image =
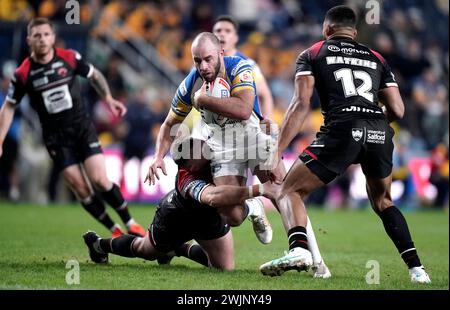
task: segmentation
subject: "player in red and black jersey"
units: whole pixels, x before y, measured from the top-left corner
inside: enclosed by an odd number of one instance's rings
[[[139,237],[127,235],[112,239],[102,239],[94,231],[87,232],[83,237],[89,249],[91,259],[98,264],[107,262],[109,253],[125,257],[137,257],[160,262],[174,256],[184,256],[201,264],[225,270],[234,270],[234,257],[233,240],[229,225],[224,221],[217,208],[231,208],[247,199],[261,195],[274,196],[275,187],[269,183],[262,184],[245,187],[227,185],[215,186],[212,182],[210,161],[202,157],[194,160],[192,153],[195,145],[200,145],[204,149],[203,141],[197,144],[194,139],[190,138],[179,141],[175,146],[176,162],[178,166],[175,189],[170,192],[162,199],[157,208],[153,221],[150,226],[148,236],[144,237]],[[188,244],[189,240],[194,240],[199,244]]]
[[[295,80],[295,92],[288,110],[280,133],[279,148],[280,155],[299,132],[309,111],[310,100],[315,86],[319,94],[325,121],[314,141],[303,152],[291,168],[282,184],[281,192],[278,198],[280,209],[286,210],[292,216],[287,229],[290,252],[284,256],[262,265],[260,269],[264,275],[279,275],[290,269],[305,269],[311,265],[311,254],[308,250],[308,242],[306,234],[306,211],[303,198],[316,189],[330,182],[345,170],[349,165],[359,163],[366,177],[368,195],[373,208],[382,221],[387,233],[394,243],[408,268],[413,283],[431,283],[419,259],[406,222],[402,214],[393,204],[390,193],[392,178],[393,129],[389,125],[390,121],[403,117],[404,105],[395,80],[389,66],[381,55],[356,42],[356,16],[352,9],[346,6],[337,6],[327,12],[323,25],[323,34],[326,40],[317,43],[298,56]],[[379,101],[385,106],[383,110],[379,105]]]
[[[54,48],[55,35],[52,23],[46,18],[35,18],[28,24],[28,31],[27,42],[31,49],[31,56],[24,60],[14,74],[5,102],[0,111],[0,157],[2,153],[2,145],[6,134],[11,124],[15,109],[26,94],[30,96],[30,104],[37,111],[43,130],[43,137],[47,150],[57,166],[61,167],[63,176],[85,209],[100,222],[112,231],[114,237],[122,234],[120,226],[114,223],[105,210],[103,200],[112,206],[117,212],[127,227],[129,234],[144,235],[145,231],[129,214],[127,203],[123,198],[119,188],[107,178],[104,156],[93,125],[84,103],[81,99],[79,86],[75,76],[87,77],[98,93],[109,105],[114,114],[122,116],[126,113],[126,108],[122,103],[112,98],[109,87],[103,75],[90,64],[84,61],[80,54],[72,50]],[[91,183],[101,195],[102,199],[93,193],[91,189]]]

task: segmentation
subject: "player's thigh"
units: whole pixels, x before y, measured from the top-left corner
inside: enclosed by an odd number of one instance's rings
[[[66,167],[62,170],[62,174],[65,180],[69,186],[79,199],[84,199],[90,196],[92,192],[89,184],[85,177],[81,168],[79,164],[73,164]]]
[[[227,234],[219,238],[211,240],[204,240],[196,239],[196,240],[204,250],[207,253],[211,266],[217,268],[225,270],[233,270],[235,266],[234,261],[234,247],[232,234],[230,229]]]
[[[324,183],[305,163],[298,159],[294,163],[291,168],[288,172],[282,185],[281,196],[294,192],[299,193],[303,197],[307,195],[316,189],[324,185]]]
[[[87,176],[94,186],[103,190],[108,190],[111,186],[111,182],[108,178],[106,172],[105,156],[101,153],[97,153],[85,159],[83,165]]]
[[[213,180],[213,181],[216,186],[225,185],[230,185],[241,186],[245,185],[246,181],[246,178],[242,176],[234,175],[227,175],[225,176],[214,177]]]
[[[394,146],[393,141],[394,131],[385,120],[366,120],[366,139],[364,148],[364,152],[360,161],[362,170],[366,176],[373,178],[383,179],[389,176],[392,172],[393,163],[392,161]]]
[[[248,166],[247,161],[243,160],[217,161],[212,160],[211,165],[211,169],[214,180],[218,179],[226,181],[226,180],[230,180],[234,182],[234,180],[244,180],[244,184],[247,177],[247,170]],[[238,184],[232,183],[236,185]]]
[[[237,205],[233,206],[229,206],[216,209],[222,216],[228,224],[234,227],[239,226],[244,220],[247,214],[245,207],[242,205]],[[246,178],[239,176],[223,176],[215,178],[213,181],[216,186],[227,185],[244,186],[246,182]]]

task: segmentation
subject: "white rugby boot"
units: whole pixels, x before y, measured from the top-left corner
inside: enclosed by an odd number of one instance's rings
[[[248,216],[249,220],[252,222],[254,233],[255,231],[256,236],[261,243],[266,244],[270,243],[272,241],[273,231],[271,226],[267,218],[265,211],[264,206],[261,200],[256,198],[248,199],[244,202],[250,211],[251,210]]]
[[[422,266],[418,267],[414,267],[409,269],[409,273],[411,280],[412,283],[429,284],[431,284],[431,281],[428,274],[426,272],[424,267]]]
[[[311,253],[307,250],[299,247],[296,247],[285,253],[285,255],[281,257],[268,262],[260,266],[260,270],[263,275],[274,276],[278,276],[282,275],[286,271],[292,270],[303,271],[308,271],[313,264],[312,257]]]

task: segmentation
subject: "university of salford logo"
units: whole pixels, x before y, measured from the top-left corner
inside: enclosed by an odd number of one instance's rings
[[[355,141],[359,141],[362,138],[363,134],[363,130],[360,128],[352,128],[352,136]]]

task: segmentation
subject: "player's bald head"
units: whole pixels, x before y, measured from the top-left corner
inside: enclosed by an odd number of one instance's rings
[[[191,48],[192,52],[200,48],[210,48],[215,50],[219,52],[221,51],[221,45],[219,40],[213,33],[209,32],[203,32],[199,34],[198,34],[193,41]]]

